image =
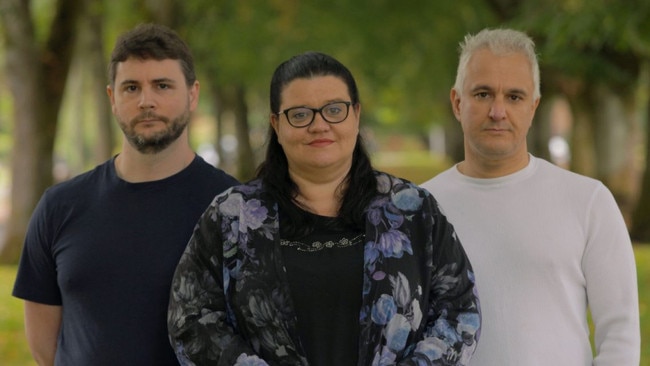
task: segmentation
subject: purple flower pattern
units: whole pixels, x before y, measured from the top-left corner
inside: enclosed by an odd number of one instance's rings
[[[217,196],[199,222],[177,269],[172,286],[168,320],[171,341],[182,364],[253,365],[307,365],[297,332],[296,321],[278,244],[279,232],[277,205],[264,200],[264,188],[258,180],[236,187]],[[376,173],[379,193],[366,210],[366,241],[364,247],[364,271],[363,304],[360,310],[359,365],[464,365],[475,347],[480,329],[480,314],[471,267],[453,230],[428,192],[410,183],[383,173]]]

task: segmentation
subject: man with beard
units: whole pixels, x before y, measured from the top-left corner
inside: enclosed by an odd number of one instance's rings
[[[195,76],[192,56],[186,44],[171,30],[160,25],[147,24],[136,27],[119,38],[111,56],[107,91],[115,117],[124,135],[121,151],[113,158],[92,170],[48,189],[44,194],[34,212],[27,232],[13,295],[25,300],[25,329],[31,352],[39,365],[179,365],[167,338],[166,318],[170,283],[176,265],[199,217],[216,195],[237,182],[234,178],[208,164],[192,150],[189,144],[187,124],[198,102],[199,84]]]

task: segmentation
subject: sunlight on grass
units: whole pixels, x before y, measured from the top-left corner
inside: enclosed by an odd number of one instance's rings
[[[650,315],[649,311],[650,301],[650,244],[635,246],[635,257],[637,265],[637,272],[639,291],[639,306],[641,329],[641,366],[646,366],[650,365]]]
[[[2,365],[11,366],[30,366],[35,365],[26,344],[23,323],[23,310],[22,301],[11,296],[11,292],[15,278],[16,266],[0,266],[0,360],[2,360]]]
[[[435,156],[426,151],[418,150],[413,151],[396,151],[376,152],[371,157],[373,165],[377,170],[383,171],[401,178],[404,178],[416,184],[420,184],[425,182],[452,165],[444,156]]]

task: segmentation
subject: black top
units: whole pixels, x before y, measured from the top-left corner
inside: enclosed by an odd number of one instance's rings
[[[356,365],[358,357],[359,319],[362,301],[363,271],[363,233],[342,227],[334,218],[320,216],[305,212],[305,215],[311,215],[315,223],[315,229],[310,235],[295,241],[281,240],[283,258],[285,263],[291,294],[297,317],[300,337],[310,365]]]
[[[118,178],[113,159],[82,175],[48,189],[41,199],[31,219],[13,292],[14,296],[34,302],[62,306],[62,320],[55,365],[179,365],[168,339],[166,319],[171,281],[177,263],[186,246],[199,217],[218,193],[237,183],[236,179],[209,165],[198,155],[189,166],[177,174],[161,180],[138,183],[130,183]]]

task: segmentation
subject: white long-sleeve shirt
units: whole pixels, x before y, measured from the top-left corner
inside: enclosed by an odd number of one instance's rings
[[[507,176],[491,179],[479,179],[463,176],[455,166],[422,184],[438,201],[443,211],[455,228],[473,266],[482,310],[483,325],[476,352],[470,364],[477,366],[591,366],[638,366],[640,361],[640,334],[635,260],[629,236],[621,214],[611,193],[602,183],[557,167],[544,160],[530,156],[530,163],[525,169]],[[595,327],[596,357],[592,357],[587,319],[587,306],[591,311]]]

